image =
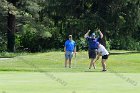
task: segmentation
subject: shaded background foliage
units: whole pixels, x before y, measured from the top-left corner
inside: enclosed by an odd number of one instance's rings
[[[73,39],[77,42],[77,46],[78,50],[87,49],[87,43],[83,37],[87,30],[90,29],[95,33],[97,28],[101,29],[104,35],[104,37],[101,43],[109,49],[117,49],[136,50],[140,50],[140,12],[140,0],[13,0],[15,1],[9,0],[0,0],[0,51],[5,51],[10,50],[11,52],[18,51],[32,51],[30,52],[44,51],[52,49],[63,49],[65,40],[66,40],[69,34],[73,34]],[[15,22],[8,20],[9,14],[15,17]],[[9,34],[8,29],[12,31],[12,38],[9,39],[10,36],[6,35]],[[16,23],[10,28],[7,23]],[[11,46],[12,48],[7,47],[7,45]],[[10,41],[14,42],[16,43],[10,43]]]

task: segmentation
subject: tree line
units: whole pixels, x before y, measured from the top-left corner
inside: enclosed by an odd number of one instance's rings
[[[78,50],[85,49],[87,45],[86,41],[83,37],[87,30],[91,28],[91,31],[96,33],[96,29],[99,28],[103,32],[104,36],[102,43],[109,49],[117,49],[136,50],[140,50],[140,12],[140,0],[0,0],[0,51],[7,51],[12,52],[19,51],[23,51],[27,50],[32,52],[43,51],[53,49],[63,49],[64,42],[69,34],[72,34],[74,39],[77,43]]]

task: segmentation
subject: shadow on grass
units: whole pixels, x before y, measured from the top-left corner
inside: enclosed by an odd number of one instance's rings
[[[131,52],[113,52],[109,54],[111,55],[115,55],[128,54],[136,54],[140,53],[140,51],[133,51]]]
[[[86,72],[103,72],[101,71],[83,71]]]
[[[37,72],[39,71],[31,70],[19,69],[0,69],[0,71],[9,71],[22,72]]]

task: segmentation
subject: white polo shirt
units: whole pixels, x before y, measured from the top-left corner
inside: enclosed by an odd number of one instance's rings
[[[100,52],[102,56],[110,54],[108,52],[103,45],[99,44],[98,50],[99,54]]]

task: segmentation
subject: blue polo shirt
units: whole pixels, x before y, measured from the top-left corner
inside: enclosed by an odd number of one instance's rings
[[[102,39],[99,37],[94,39],[90,37],[87,37],[86,40],[88,41],[88,45],[89,49],[97,49],[99,44],[99,41]]]
[[[67,40],[65,43],[66,51],[68,51],[73,52],[76,45],[75,41],[71,40]]]

